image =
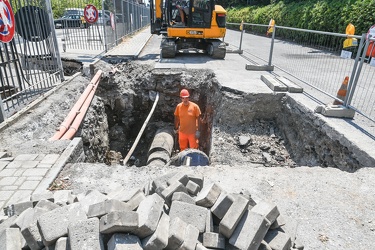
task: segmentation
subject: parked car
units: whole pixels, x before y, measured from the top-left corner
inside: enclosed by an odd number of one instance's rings
[[[87,22],[85,20],[83,16],[77,15],[67,15],[53,21],[56,29],[69,27],[73,27],[86,28],[89,26]]]

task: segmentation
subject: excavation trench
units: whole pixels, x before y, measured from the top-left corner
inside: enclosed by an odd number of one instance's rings
[[[205,70],[167,69],[154,69],[132,62],[125,62],[116,65],[115,73],[105,75],[100,84],[90,112],[87,116],[81,132],[87,162],[120,163],[127,154],[152,107],[154,94],[159,92],[159,102],[135,150],[127,165],[146,166],[150,147],[158,130],[168,130],[172,132],[175,106],[180,102],[179,91],[183,88],[189,89],[192,101],[198,104],[202,112],[202,126],[200,148],[208,157],[211,165],[220,164],[233,165],[237,164],[256,163],[271,167],[276,166],[294,167],[305,166],[337,167],[346,171],[354,171],[360,167],[360,162],[340,138],[327,132],[323,121],[318,120],[316,115],[291,98],[286,93],[270,94],[243,93],[220,85],[217,81],[213,72]],[[178,144],[174,142],[172,157],[178,152]]]

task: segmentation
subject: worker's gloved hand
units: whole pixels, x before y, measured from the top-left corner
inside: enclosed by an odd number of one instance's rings
[[[197,130],[195,133],[195,138],[198,139],[200,138],[200,131]]]

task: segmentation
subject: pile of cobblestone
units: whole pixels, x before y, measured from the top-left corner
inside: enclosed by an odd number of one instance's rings
[[[117,190],[106,194],[93,190],[74,195],[71,190],[60,190],[53,192],[49,191],[42,194],[33,194],[28,202],[17,203],[6,207],[4,211],[7,216],[1,219],[0,234],[1,249],[10,250],[25,248],[36,249],[73,249],[106,249],[110,250],[119,249],[181,249],[195,250],[210,249],[303,249],[303,245],[299,244],[295,236],[288,231],[287,226],[276,205],[269,201],[263,200],[255,203],[249,194],[228,193],[217,184],[209,181],[201,175],[181,172],[160,176],[147,184],[142,188],[127,190]]]

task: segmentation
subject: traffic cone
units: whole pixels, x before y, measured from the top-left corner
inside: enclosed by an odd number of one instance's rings
[[[344,101],[347,93],[347,88],[349,80],[349,78],[350,77],[346,76],[340,88],[337,93],[337,98],[338,98],[343,101]],[[342,105],[343,103],[343,102],[336,100],[333,103],[333,105]]]

